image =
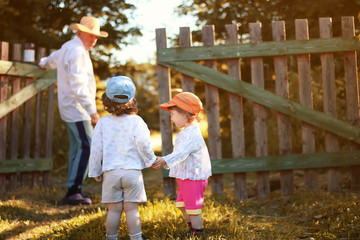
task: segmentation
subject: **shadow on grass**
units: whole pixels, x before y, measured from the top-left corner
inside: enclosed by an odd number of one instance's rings
[[[87,213],[91,213],[98,210],[96,209],[100,208],[96,206],[88,207],[81,209],[81,211],[78,209],[69,210],[68,212],[55,214],[39,213],[37,210],[33,209],[28,209],[16,206],[0,206],[0,218],[4,220],[8,220],[12,221],[16,220],[23,221],[30,220],[28,221],[39,222],[45,222],[51,220],[64,220],[73,218]]]
[[[61,239],[72,239],[81,240],[104,239],[106,230],[105,229],[105,224],[104,217],[100,216],[96,218],[83,224],[81,224],[67,225],[67,228],[63,228],[59,230],[54,230],[53,232],[46,234],[42,235],[38,238],[35,239],[39,240],[52,239],[52,240]]]
[[[4,239],[4,240],[9,238],[10,237],[15,236],[20,234],[18,233],[22,233],[25,232],[30,229],[34,227],[32,226],[28,226],[24,224],[23,225],[14,227],[14,228],[7,230],[1,232],[0,235],[0,239]]]
[[[74,219],[82,215],[87,214],[94,213],[98,211],[99,207],[95,206],[87,207],[80,210],[80,206],[62,213],[53,214],[41,213],[37,210],[24,208],[22,207],[8,205],[10,206],[0,206],[0,219],[9,222],[9,226],[13,222],[20,222],[21,224],[15,227],[8,230],[5,230],[0,233],[0,239],[5,239],[19,235],[39,226],[48,224],[49,222],[60,221],[64,221]],[[46,238],[42,237],[38,239],[54,239],[54,233],[49,233]],[[69,230],[64,228],[63,229],[64,235],[58,239],[62,239],[69,234]],[[90,228],[86,227],[81,227],[80,229],[85,228],[87,233]],[[78,229],[74,232],[79,232],[79,228],[75,227]],[[81,238],[69,238],[72,239],[82,239]],[[101,221],[101,217],[99,217],[98,221]],[[102,233],[106,230],[101,229]],[[26,222],[30,222],[30,224],[24,223]],[[93,239],[91,238],[85,238],[88,239]],[[92,223],[88,223],[87,225]]]

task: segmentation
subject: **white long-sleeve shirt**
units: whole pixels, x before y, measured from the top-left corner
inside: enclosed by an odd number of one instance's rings
[[[191,125],[181,130],[176,136],[173,152],[168,155],[163,157],[169,169],[170,169],[169,176],[172,177],[178,178],[183,180],[187,179],[192,180],[205,180],[212,175],[211,170],[211,164],[208,150],[205,142],[201,133],[200,128],[198,124],[194,125]]]
[[[73,39],[63,44],[61,48],[51,54],[47,57],[41,59],[39,66],[48,69],[53,69],[57,68],[57,78],[58,100],[59,111],[62,119],[67,122],[74,122],[87,120],[91,120],[90,115],[96,113],[96,104],[95,100],[96,96],[96,84],[91,60],[88,52],[79,37],[75,36]]]
[[[103,172],[118,168],[129,169],[137,169],[141,170],[146,167],[150,167],[156,159],[150,140],[150,132],[146,124],[140,116],[136,115],[126,115],[118,116],[109,115],[101,118],[96,125],[92,136],[91,149],[89,161],[89,177],[95,177],[100,176]]]

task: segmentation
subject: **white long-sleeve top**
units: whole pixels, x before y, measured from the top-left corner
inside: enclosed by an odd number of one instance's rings
[[[137,169],[141,170],[146,167],[150,167],[156,159],[150,140],[150,132],[146,124],[140,116],[136,115],[126,115],[118,116],[109,115],[101,118],[96,125],[93,133],[92,138],[89,162],[89,177],[95,177],[100,176],[103,172],[118,168],[129,169]]]
[[[47,57],[41,59],[39,65],[44,68],[49,69],[49,68],[53,69],[57,68],[57,78],[58,100],[59,111],[62,119],[67,122],[74,122],[87,120],[91,120],[90,115],[96,113],[96,104],[95,100],[96,96],[96,84],[91,60],[88,52],[79,37],[75,36],[73,39],[63,44],[61,48],[51,54]]]
[[[172,177],[178,178],[183,180],[187,179],[192,180],[205,180],[212,175],[211,170],[211,164],[208,150],[205,142],[201,133],[199,125],[195,124],[196,125],[191,125],[181,130],[176,136],[174,147],[172,153],[163,157],[169,169],[170,169],[169,176]]]

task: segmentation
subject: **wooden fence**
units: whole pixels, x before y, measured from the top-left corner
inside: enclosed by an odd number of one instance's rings
[[[56,71],[51,70],[47,71],[42,70],[37,67],[34,62],[30,63],[22,63],[24,48],[21,44],[13,44],[11,49],[8,42],[1,42],[1,48],[0,73],[1,81],[0,104],[0,194],[8,190],[15,190],[18,186],[35,187],[42,185],[48,185],[50,181],[50,171],[53,165],[52,156],[52,139],[54,107],[54,93],[56,77]],[[36,55],[38,59],[46,55],[46,49],[38,47]],[[11,61],[9,61],[9,55],[11,55]]]
[[[171,97],[171,83],[170,68],[182,73],[182,91],[195,92],[195,79],[204,82],[206,111],[208,123],[208,146],[212,162],[211,193],[224,195],[223,173],[234,173],[234,197],[239,200],[248,199],[247,180],[247,172],[256,172],[258,197],[265,197],[270,195],[270,171],[280,171],[281,193],[285,195],[294,192],[294,169],[304,169],[305,189],[314,190],[318,189],[318,168],[327,169],[327,190],[332,191],[341,191],[340,180],[340,167],[351,166],[351,187],[355,192],[360,190],[360,154],[358,150],[360,141],[357,55],[356,51],[360,49],[360,42],[355,36],[354,17],[341,17],[342,36],[332,37],[332,18],[319,18],[320,39],[309,39],[307,19],[296,19],[295,24],[295,40],[286,40],[285,21],[274,21],[272,25],[273,41],[262,42],[261,23],[249,23],[249,43],[239,43],[238,29],[237,25],[226,25],[226,44],[215,45],[214,26],[203,26],[202,31],[203,46],[191,46],[191,33],[188,27],[180,27],[180,36],[179,47],[167,48],[166,29],[156,29],[159,95],[159,102],[167,102]],[[223,160],[219,113],[219,88],[226,90],[229,96],[231,129],[232,158]],[[344,66],[344,75],[339,77],[345,87],[346,97],[346,119],[336,117],[336,99],[335,56],[341,55]],[[323,109],[323,113],[314,109],[313,104],[311,66],[311,56],[320,57]],[[250,157],[246,152],[244,122],[250,120],[244,119],[243,104],[244,99],[252,102],[254,140],[256,144],[255,155]],[[163,156],[172,152],[172,130],[169,112],[160,110],[160,120]],[[267,113],[268,109],[276,110],[278,156],[268,156],[269,138],[267,134]],[[289,56],[293,56],[297,64],[297,78],[299,101],[290,100],[288,62]],[[302,152],[294,154],[292,148],[291,123],[294,119],[301,120],[299,131]],[[264,57],[272,57],[274,72],[274,80],[264,78]],[[175,195],[175,181],[164,173],[164,194]],[[316,148],[315,133],[319,129],[324,131],[325,150],[321,152]],[[251,81],[242,78],[241,63],[245,59],[249,61]],[[264,88],[267,81],[275,81],[275,94]],[[222,71],[217,71],[218,64],[217,59],[226,64],[227,74]],[[346,147],[339,147],[339,141],[346,142]]]

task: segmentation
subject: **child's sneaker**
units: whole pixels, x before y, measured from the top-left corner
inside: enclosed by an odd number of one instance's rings
[[[106,234],[106,236],[105,240],[118,240],[118,237],[117,239],[118,235],[119,234],[110,235]]]

